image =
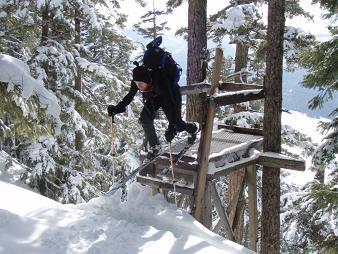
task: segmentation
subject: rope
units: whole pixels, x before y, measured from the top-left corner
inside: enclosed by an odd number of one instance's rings
[[[172,153],[172,149],[171,142],[169,142],[169,148],[170,160],[172,172],[172,178],[174,190],[174,193],[176,208],[178,204],[177,200],[176,185],[175,175],[174,168],[173,158]]]
[[[114,122],[114,116],[112,116],[111,123],[111,140],[112,138],[111,143],[111,154],[113,158],[115,155],[115,147],[114,145],[115,141]],[[115,182],[115,170],[114,161],[113,164],[113,185]]]

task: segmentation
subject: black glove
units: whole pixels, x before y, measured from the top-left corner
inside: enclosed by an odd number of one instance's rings
[[[126,108],[118,104],[119,105],[113,106],[115,105],[108,105],[107,109],[108,113],[109,116],[113,117],[117,114],[119,114],[125,112]]]
[[[107,110],[109,116],[112,117],[117,114],[117,110],[116,106],[112,105],[108,105]]]
[[[165,132],[165,138],[167,142],[171,142],[174,138],[176,135],[177,134],[176,129],[172,128],[168,128]]]

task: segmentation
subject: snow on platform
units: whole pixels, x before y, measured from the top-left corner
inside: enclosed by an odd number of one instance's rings
[[[237,133],[230,130],[224,129],[213,132],[212,137],[211,145],[210,149],[209,162],[212,162],[214,167],[219,167],[224,165],[227,163],[236,161],[240,159],[244,156],[248,156],[249,150],[253,148],[260,150],[262,146],[263,137],[258,135],[245,134],[241,133]],[[199,143],[199,139],[197,139],[194,144],[186,153],[182,160],[186,162],[192,162],[196,160],[197,156],[198,149]],[[183,144],[173,145],[173,154],[177,154],[182,148]]]

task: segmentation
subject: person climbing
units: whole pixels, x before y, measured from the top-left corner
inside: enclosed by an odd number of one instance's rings
[[[108,115],[112,117],[117,114],[125,112],[126,108],[131,102],[138,91],[142,93],[144,102],[144,106],[141,112],[139,119],[145,133],[145,136],[149,143],[148,160],[153,158],[160,152],[160,145],[154,126],[154,120],[158,109],[162,108],[169,123],[165,133],[165,138],[167,142],[171,142],[178,132],[187,131],[189,135],[188,141],[192,142],[196,138],[196,134],[198,130],[197,124],[183,121],[181,113],[182,100],[178,85],[177,83],[173,85],[169,76],[161,69],[150,70],[144,66],[139,66],[137,62],[133,62],[136,66],[133,70],[131,83],[129,91],[117,105],[109,105],[107,109]]]

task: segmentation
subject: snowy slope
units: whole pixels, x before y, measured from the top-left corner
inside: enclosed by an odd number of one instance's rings
[[[0,151],[0,253],[9,254],[76,253],[114,253],[118,254],[147,253],[181,253],[185,254],[200,253],[254,253],[241,246],[217,236],[202,226],[188,214],[176,210],[174,205],[169,204],[160,196],[150,197],[148,189],[136,183],[129,186],[128,201],[120,203],[121,192],[111,197],[103,197],[94,199],[88,203],[79,205],[63,205],[35,193],[16,186],[21,184],[18,177],[24,170],[18,162],[10,159],[4,151]],[[319,119],[310,118],[305,114],[292,111],[291,114],[283,113],[282,122],[312,137],[315,142],[320,142],[320,135],[316,129]],[[285,180],[296,183],[301,185],[313,179],[313,173],[308,169],[304,172],[290,171],[290,175]]]
[[[176,210],[174,205],[168,205],[160,195],[151,198],[147,188],[135,183],[130,186],[127,202],[120,203],[121,192],[111,197],[103,197],[94,199],[88,203],[79,205],[63,205],[48,199],[42,196],[11,184],[0,181],[0,253],[23,254],[62,253],[88,253],[105,254],[114,253],[118,254],[147,253],[184,253],[188,254],[197,253],[241,253],[248,254],[252,252],[237,244],[223,239],[205,228],[190,215]]]
[[[289,113],[283,112],[282,115],[282,125],[287,125],[310,137],[311,137],[312,141],[318,144],[321,142],[322,136],[317,128],[320,121],[330,121],[326,118],[313,118],[309,116],[305,113],[303,113],[296,111],[290,111]],[[312,157],[304,158],[306,163],[306,168],[305,172],[285,169],[282,170],[290,174],[283,180],[288,183],[292,183],[299,186],[302,186],[309,182],[313,181],[315,172],[310,170],[311,162]],[[294,147],[292,148],[288,147],[287,150],[295,154],[301,154],[303,150],[299,147]]]

